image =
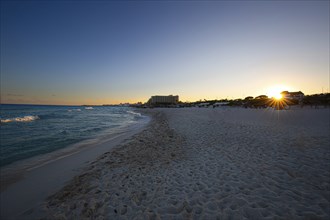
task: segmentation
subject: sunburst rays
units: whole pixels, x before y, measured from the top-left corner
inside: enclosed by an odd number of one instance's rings
[[[277,99],[278,98],[274,97],[271,99],[270,100],[269,106],[273,107],[276,111],[277,110],[289,109],[291,104],[293,104],[292,101],[281,96],[281,98]]]

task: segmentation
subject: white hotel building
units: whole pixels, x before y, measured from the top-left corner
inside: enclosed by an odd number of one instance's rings
[[[178,95],[174,96],[172,95],[168,95],[170,96],[153,96],[149,99],[148,103],[152,105],[174,105],[178,103],[179,101],[179,97]]]

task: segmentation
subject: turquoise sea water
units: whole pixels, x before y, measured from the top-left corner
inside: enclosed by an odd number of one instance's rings
[[[49,153],[54,151],[88,139],[96,139],[102,135],[109,134],[119,128],[141,120],[143,117],[132,109],[127,107],[94,107],[72,106],[49,106],[27,105],[13,105],[1,104],[1,112],[0,117],[1,121],[0,148],[0,166],[4,166],[18,161],[39,155]]]

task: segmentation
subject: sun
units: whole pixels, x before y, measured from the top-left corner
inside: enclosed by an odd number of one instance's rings
[[[266,91],[266,95],[268,95],[268,97],[272,98],[270,101],[269,106],[273,107],[277,110],[280,110],[285,109],[289,106],[290,102],[290,100],[289,100],[284,97],[283,97],[281,93],[284,91],[292,91],[292,88],[286,86],[280,85],[274,85],[276,86],[269,87]]]
[[[281,85],[278,85],[271,87],[267,89],[267,93],[266,93],[268,96],[277,100],[280,100],[284,97],[281,94],[281,92],[291,90],[286,86]]]
[[[281,100],[283,96],[280,94],[276,94],[272,97],[275,98],[277,100]]]

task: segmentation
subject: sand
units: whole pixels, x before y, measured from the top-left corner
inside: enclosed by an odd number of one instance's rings
[[[130,140],[130,137],[139,132],[148,124],[150,118],[144,118],[137,123],[132,123],[114,130],[105,135],[102,135],[100,139],[94,139],[83,141],[63,149],[47,154],[38,156],[12,164],[0,169],[0,185],[1,189],[0,198],[0,219],[36,219],[44,214],[40,205],[47,197],[55,193],[65,186],[74,176],[79,175],[90,162],[95,160],[100,156],[114,148],[120,144]]]
[[[153,119],[145,130],[134,136],[131,140],[104,154],[91,164],[60,191],[51,196],[42,206],[45,213],[45,219],[330,219],[330,162],[329,109],[294,109],[286,111],[275,111],[267,109],[217,108],[213,109],[199,108],[185,108],[183,109],[160,109],[142,110],[144,114],[150,114]]]

